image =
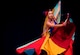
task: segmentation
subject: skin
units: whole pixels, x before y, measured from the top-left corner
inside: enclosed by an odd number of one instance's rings
[[[54,12],[50,11],[48,13],[48,19],[46,23],[47,26],[43,32],[42,35],[48,31],[50,27],[59,27],[66,26],[68,18],[66,19],[64,23],[60,24],[56,24],[55,25],[54,20],[56,21],[56,19],[53,15],[53,13]]]
[[[48,27],[48,28],[51,27],[61,27],[66,25],[67,23],[67,18],[64,23],[60,24],[55,24],[53,20],[57,20],[56,19],[53,15],[53,13],[54,12],[50,11],[48,13],[48,20],[46,24]],[[52,21],[51,22],[51,20],[52,20]]]

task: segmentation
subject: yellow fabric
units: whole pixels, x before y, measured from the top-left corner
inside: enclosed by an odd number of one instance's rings
[[[66,49],[61,47],[57,45],[49,38],[50,36],[49,32],[47,32],[49,31],[45,32],[44,33],[46,26],[47,28],[46,23],[48,19],[48,16],[46,16],[43,28],[43,33],[44,31],[43,35],[46,37],[41,47],[41,49],[45,50],[48,54],[49,55],[56,55],[61,53],[65,51]],[[59,8],[61,7],[58,7],[58,11],[57,12],[61,10]],[[58,14],[58,12],[55,16],[56,19]],[[54,12],[55,10],[53,7],[52,11]]]
[[[54,43],[49,37],[50,36],[47,36],[41,48],[42,49],[46,51],[48,55],[56,55],[61,53],[65,51],[66,49],[59,46]]]
[[[44,47],[50,36],[49,32],[45,33],[47,34],[45,39],[42,45],[41,49],[44,49]]]
[[[56,55],[61,53],[65,51],[66,49],[59,46],[54,43],[51,39],[52,38],[48,38],[50,37],[50,33],[49,32],[45,33],[47,34],[43,44],[42,43],[41,49],[42,51],[42,49],[46,51],[48,55]]]

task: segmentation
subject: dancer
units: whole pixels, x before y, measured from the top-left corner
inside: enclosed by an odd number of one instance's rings
[[[67,13],[67,19],[65,20],[66,21],[61,24],[59,24],[56,22],[56,18],[51,14],[53,14],[52,11],[49,11],[48,14],[48,18],[46,22],[46,26],[44,30],[44,34],[46,37],[46,38],[41,48],[42,50],[46,51],[48,55],[54,55],[59,54],[65,52],[67,48],[68,49],[69,49],[70,43],[72,40],[73,39],[71,39],[73,34],[75,30],[75,25],[74,24],[69,22],[69,13]],[[65,54],[66,53],[64,53],[64,54]]]
[[[65,21],[62,23],[60,22],[59,24],[57,21],[58,14],[54,16],[53,13],[54,15],[54,11],[50,10],[49,9],[47,16],[47,18],[45,20],[43,30],[42,37],[30,44],[25,46],[26,47],[19,48],[18,47],[16,51],[18,51],[16,52],[20,54],[26,51],[27,50],[34,49],[34,50],[36,53],[36,55],[62,55],[60,54],[68,55],[72,55],[72,46],[73,42],[72,37],[75,31],[75,27],[74,23],[71,23],[69,19],[69,13],[67,13],[67,17]],[[31,53],[30,51],[29,55]],[[59,12],[59,9],[58,10]]]

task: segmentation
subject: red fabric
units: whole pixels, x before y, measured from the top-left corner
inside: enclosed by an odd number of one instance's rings
[[[58,28],[56,28],[58,29],[54,28],[53,33],[54,34],[50,37],[52,40],[53,41],[58,45],[64,48],[68,49],[65,53],[65,55],[69,55],[72,54],[72,41],[71,43],[72,39],[72,36],[75,30],[75,25],[72,23],[68,24],[67,26]],[[42,38],[35,42],[29,45],[19,49],[16,49],[16,52],[19,54],[23,53],[26,49],[33,48],[34,48],[37,54],[38,55],[40,54],[40,48],[44,41],[45,37],[42,37]]]
[[[44,15],[47,16],[48,15],[48,11],[44,11]]]
[[[37,54],[38,55],[39,55],[40,51],[40,48],[42,44],[44,41],[45,37],[42,37],[42,38],[35,42],[29,45],[19,49],[16,49],[16,52],[19,54],[23,53],[26,49],[33,48],[34,48]]]
[[[52,41],[53,41],[58,45],[62,47],[67,49],[69,47],[70,43],[71,39],[72,41],[72,36],[75,31],[75,25],[72,23],[68,24],[67,26],[58,28],[57,29],[53,31],[53,35],[51,37]]]
[[[63,54],[66,55],[73,55],[73,46],[72,46],[74,41],[72,40],[71,40],[69,49]]]

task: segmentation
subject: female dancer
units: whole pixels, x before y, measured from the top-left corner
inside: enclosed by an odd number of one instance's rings
[[[40,38],[36,41],[22,48],[18,48],[17,51],[17,53],[21,54],[23,52],[32,48],[34,48],[34,50],[36,53],[36,55],[58,55],[62,54],[67,55],[72,55],[72,45],[73,41],[72,40],[72,36],[75,31],[75,25],[74,24],[69,22],[69,12],[67,15],[67,19],[65,20],[66,21],[60,24],[59,24],[55,21],[57,20],[53,15],[53,11],[49,10],[48,12],[47,19],[45,22],[43,31],[42,36],[41,38]]]

